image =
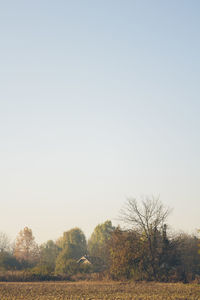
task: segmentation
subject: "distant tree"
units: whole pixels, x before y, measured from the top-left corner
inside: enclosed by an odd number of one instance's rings
[[[55,241],[50,240],[40,246],[39,250],[40,252],[40,256],[39,265],[45,267],[49,272],[53,272],[55,268],[56,259],[61,249],[53,242]]]
[[[151,198],[145,197],[139,205],[136,199],[128,199],[125,204],[124,208],[120,211],[120,219],[125,223],[131,226],[132,229],[138,232],[143,235],[143,238],[147,245],[148,249],[147,256],[149,260],[149,264],[151,268],[151,277],[154,279],[158,279],[159,273],[159,264],[160,256],[162,252],[163,245],[163,241],[162,234],[165,222],[170,212],[170,210],[161,203],[159,199]]]
[[[77,228],[75,228],[63,233],[63,236],[57,241],[57,245],[62,249],[57,257],[55,270],[57,274],[61,274],[72,275],[72,269],[74,273],[75,272],[76,272],[78,266],[77,264],[77,260],[87,252],[87,248],[85,235],[84,234],[81,229]],[[70,269],[71,271],[68,270]]]
[[[101,259],[105,264],[108,263],[109,255],[108,247],[108,242],[115,228],[110,220],[108,220],[103,223],[96,226],[88,242],[88,251],[91,256],[95,256],[101,258]]]
[[[1,251],[0,254],[0,270],[15,270],[20,268],[20,264],[19,263],[14,256],[10,253],[6,251]]]
[[[175,244],[176,242],[176,247],[177,255],[179,259],[179,262],[176,268],[177,270],[177,279],[186,282],[188,282],[194,279],[196,275],[200,275],[200,255],[198,252],[198,239],[196,236],[190,235],[183,233],[181,233],[174,238]]]
[[[35,263],[38,259],[38,247],[35,241],[35,239],[32,233],[32,230],[27,227],[24,228],[24,229],[20,231],[17,237],[16,242],[14,248],[14,255],[20,262],[24,262],[30,264],[31,264]]]
[[[86,240],[85,236],[83,232],[80,228],[74,228],[70,230],[63,233],[63,235],[59,240],[58,238],[57,244],[60,248],[64,249],[65,247],[69,245],[73,245],[74,249],[76,249],[76,255],[78,260],[79,257],[87,253],[87,247]]]
[[[77,260],[77,258],[81,257],[79,256],[79,252],[80,253],[78,248],[76,245],[68,243],[59,254],[56,260],[56,265],[55,270],[56,274],[68,274],[69,276],[69,269],[68,271],[69,265],[71,269],[72,267],[72,263],[73,261],[73,266],[75,262],[78,267]],[[74,271],[78,269],[73,267]],[[70,270],[70,274],[71,276],[71,272]]]
[[[0,232],[0,252],[7,251],[11,250],[10,249],[10,241],[8,237],[4,232]]]
[[[113,232],[108,244],[109,245],[110,261],[110,268],[109,268],[111,276],[115,279],[128,279],[133,278],[137,280],[146,279],[148,278],[146,270],[149,266],[145,263],[146,259],[146,245],[137,232],[127,230],[123,230],[118,227]]]
[[[198,237],[198,252],[200,256],[200,238]],[[200,233],[200,229],[197,230],[198,235],[199,237]]]
[[[63,254],[65,253],[62,253],[62,255],[59,255],[56,265],[55,274],[60,275],[72,276],[78,272],[79,267],[76,260],[74,259],[66,259],[66,258]]]

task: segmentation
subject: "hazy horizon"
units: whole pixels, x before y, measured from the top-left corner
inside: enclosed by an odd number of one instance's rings
[[[37,241],[42,242],[60,237],[63,232],[75,227],[80,227],[88,238],[96,225],[110,219],[116,225],[119,211],[128,197],[138,198],[142,195],[159,197],[162,202],[173,209],[168,223],[175,229],[193,233],[200,225],[199,219],[200,203],[199,179],[200,161],[200,144],[199,140],[200,112],[199,91],[200,63],[199,59],[200,47],[199,36],[200,32],[199,1],[143,1],[119,0],[101,1],[46,1],[12,1],[0,2],[0,35],[1,39],[0,70],[0,151],[1,155],[0,164],[0,197],[1,201],[0,230],[14,239],[20,230],[27,226],[31,228]]]

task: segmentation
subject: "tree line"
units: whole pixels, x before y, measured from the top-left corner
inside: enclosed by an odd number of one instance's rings
[[[92,278],[103,278],[105,277],[116,280],[128,279],[139,280],[149,280],[169,282],[181,281],[188,282],[195,280],[200,281],[200,243],[197,235],[189,235],[185,233],[171,234],[168,229],[167,219],[170,212],[158,199],[148,197],[140,201],[133,199],[128,199],[120,213],[119,219],[123,222],[124,227],[114,227],[109,219],[101,224],[97,225],[88,241],[80,228],[74,228],[64,232],[62,236],[55,241],[51,240],[41,245],[36,244],[31,228],[26,227],[20,231],[12,248],[5,233],[0,233],[0,280],[7,280],[17,279],[26,280],[28,277],[30,280],[67,279],[74,280]]]

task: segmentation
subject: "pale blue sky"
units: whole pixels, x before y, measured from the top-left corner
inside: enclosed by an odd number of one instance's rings
[[[0,197],[1,201],[0,222],[0,231],[4,231],[13,239],[24,226],[30,226],[38,242],[57,238],[65,231],[76,226],[81,227],[88,237],[98,223],[110,219],[114,221],[127,197],[138,197],[142,195],[160,195],[160,200],[174,209],[169,221],[173,228],[191,232],[200,226],[200,196],[199,183],[200,161],[200,143],[199,138],[200,116],[200,62],[199,58],[200,48],[200,3],[196,0],[185,1],[113,0],[88,1],[46,0],[24,1],[0,1]]]

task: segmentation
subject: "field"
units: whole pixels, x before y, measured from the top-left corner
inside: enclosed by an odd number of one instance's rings
[[[0,282],[0,300],[16,300],[20,299],[27,300],[63,300],[72,299],[77,300],[86,299],[84,300],[101,299],[138,299],[142,300],[147,299],[161,300],[162,299],[200,299],[200,285],[194,284],[185,284],[179,283],[173,284],[151,283],[135,283],[113,282],[80,282],[74,283],[62,282],[28,283],[6,283]]]

